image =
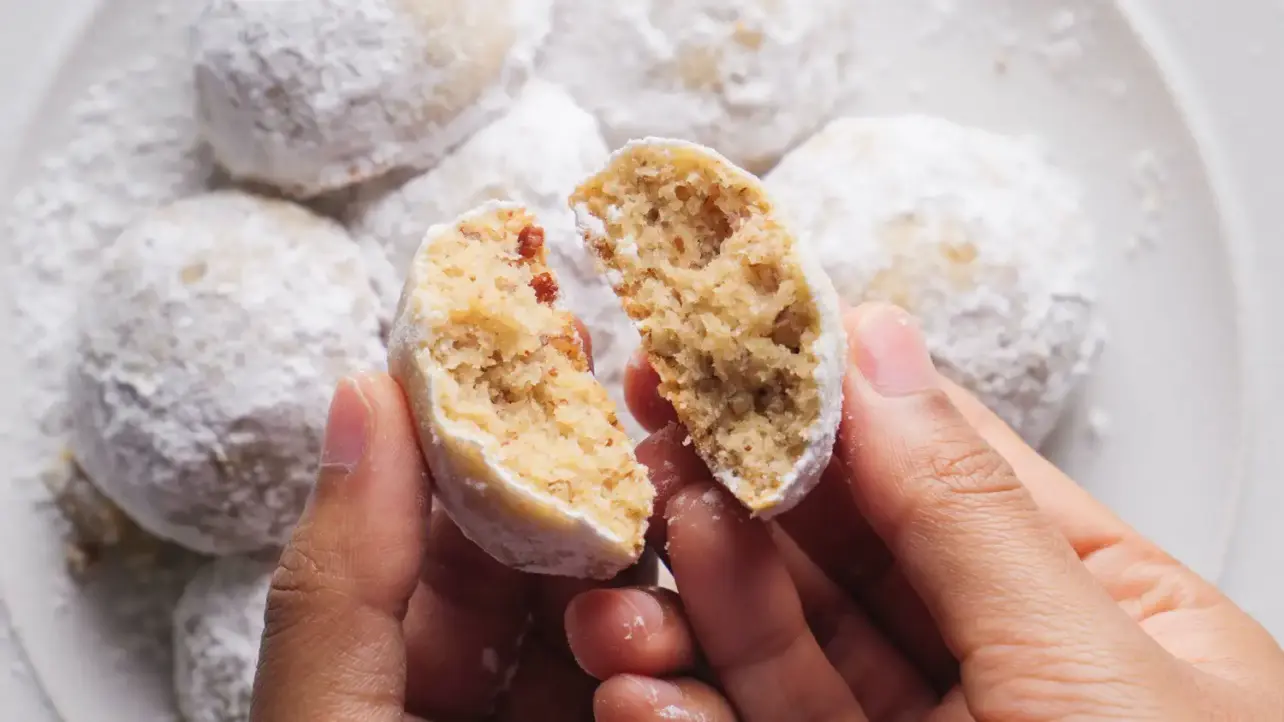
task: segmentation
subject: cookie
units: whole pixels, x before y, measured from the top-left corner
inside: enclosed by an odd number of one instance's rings
[[[529,572],[606,580],[638,560],[654,496],[645,468],[639,464],[609,395],[593,376],[571,314],[558,307],[559,284],[548,266],[543,228],[519,204],[492,202],[430,230],[413,261],[390,340],[389,369],[405,390],[419,428],[421,445],[435,484],[436,498],[467,537],[502,563]]]
[[[900,305],[919,317],[929,349],[942,373],[973,392],[1034,446],[1050,434],[1073,392],[1092,371],[1105,337],[1097,308],[1099,249],[1079,184],[1032,143],[930,116],[839,119],[787,156],[764,182],[803,234],[849,304],[880,300]]]
[[[532,72],[535,54],[550,29],[550,0],[211,0],[192,28],[191,50],[202,129],[218,160],[235,179],[268,184],[292,196],[305,198],[363,181],[400,167],[427,168],[505,109]]]
[[[233,555],[211,562],[201,569],[186,586],[173,614],[174,682],[176,700],[185,722],[245,722],[249,717],[254,679],[264,627],[265,608],[274,564]]]
[[[758,517],[769,518],[794,507],[815,484],[830,460],[840,415],[846,342],[836,293],[824,271],[805,253],[805,244],[782,220],[757,179],[711,150],[681,141],[649,139],[628,144],[611,158],[605,169],[581,185],[570,199],[587,242],[641,334],[648,357],[660,378],[660,393],[671,402],[713,475]]]
[[[510,111],[468,140],[433,169],[400,184],[379,182],[363,185],[347,214],[349,227],[366,245],[384,247],[402,279],[428,228],[449,221],[487,201],[503,198],[524,204],[544,223],[548,261],[558,276],[562,303],[582,321],[591,334],[596,376],[622,405],[624,368],[638,344],[637,335],[609,287],[596,272],[594,259],[584,249],[565,199],[583,177],[602,164],[610,153],[593,118],[561,88],[541,81],[531,81]],[[647,436],[627,412],[621,414],[623,423],[636,440]]]
[[[599,118],[611,148],[648,135],[674,137],[711,146],[737,163],[758,173],[768,170],[784,152],[820,127],[855,89],[857,64],[852,44],[859,7],[848,0],[626,0],[556,0],[553,31],[540,58],[540,73],[568,88],[578,101]]]
[[[385,353],[380,336],[379,305],[358,247],[341,225],[293,204],[236,191],[219,191],[179,201],[140,218],[99,258],[103,271],[81,300],[69,386],[72,455],[97,488],[146,531],[198,552],[221,556],[284,544],[312,488],[333,385],[350,373],[382,367]]]

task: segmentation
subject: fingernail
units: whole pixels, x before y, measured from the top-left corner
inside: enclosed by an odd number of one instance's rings
[[[356,379],[348,378],[339,383],[330,407],[320,465],[326,470],[337,470],[347,474],[353,472],[363,458],[367,442],[370,408]]]
[[[909,313],[897,307],[888,305],[876,305],[864,309],[859,317],[855,334],[851,341],[853,360],[860,372],[880,394],[890,397],[905,396],[933,388],[937,385],[937,374],[920,329]]]
[[[644,639],[661,630],[664,622],[664,609],[652,595],[644,591],[638,590],[623,590],[621,594],[621,601],[631,614],[627,625],[626,638],[631,640],[636,634],[641,634]]]

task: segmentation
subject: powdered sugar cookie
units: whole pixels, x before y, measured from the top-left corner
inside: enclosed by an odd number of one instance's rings
[[[639,342],[636,333],[607,284],[598,276],[593,258],[586,252],[575,228],[574,217],[564,201],[579,180],[604,162],[609,153],[593,117],[576,105],[563,89],[535,80],[528,85],[511,111],[475,135],[432,170],[397,187],[378,182],[362,188],[349,213],[349,225],[356,236],[371,245],[383,245],[403,276],[429,227],[450,221],[489,200],[510,200],[527,206],[544,224],[549,263],[558,277],[563,305],[587,325],[592,337],[596,375],[619,405],[623,403],[623,376],[627,361]],[[644,431],[625,413],[622,420],[635,438],[644,438]]]
[[[1033,144],[927,117],[839,120],[787,156],[766,179],[766,185],[800,229],[849,303],[880,299],[901,305],[921,318],[928,345],[943,373],[974,392],[1031,443],[1039,444],[1053,428],[1071,392],[1090,371],[1103,341],[1096,315],[1096,239],[1081,202],[1082,193],[1074,181],[1050,163]]]
[[[284,543],[311,489],[330,397],[336,382],[349,373],[381,365],[384,352],[379,333],[379,307],[356,244],[341,226],[292,204],[226,190],[180,201],[140,219],[102,254],[103,273],[82,299],[75,358],[68,383],[73,423],[71,444],[76,460],[101,491],[147,531],[202,553],[231,554]]]
[[[654,495],[646,470],[637,461],[608,394],[593,377],[570,314],[556,307],[558,284],[546,263],[543,232],[529,213],[516,204],[490,203],[449,224],[432,227],[412,264],[390,342],[389,369],[405,389],[420,430],[422,447],[435,481],[438,500],[470,539],[503,563],[529,572],[609,579],[639,558]]]
[[[263,631],[267,596],[275,564],[234,556],[217,560],[202,568],[188,584],[174,612],[173,622],[174,666],[174,686],[179,709],[186,722],[244,722],[248,721],[254,679]]]
[[[267,183],[297,197],[307,197],[374,177],[396,167],[428,167],[504,109],[529,75],[534,56],[550,27],[550,0],[211,0],[192,30],[192,51],[202,127],[220,162],[238,179]]]
[[[579,187],[571,200],[587,240],[640,332],[651,363],[661,378],[660,393],[672,403],[715,478],[757,515],[770,518],[795,506],[815,484],[830,458],[840,415],[846,342],[836,294],[826,274],[804,253],[803,244],[781,221],[757,179],[710,150],[680,141],[650,139],[629,144],[614,155],[605,169]]]
[[[540,60],[542,74],[568,87],[579,102],[598,116],[612,147],[650,135],[680,138],[712,146],[737,163],[757,172],[765,171],[788,149],[824,123],[853,86],[852,22],[857,10],[849,0],[685,0],[633,0],[625,3],[596,0],[556,0],[553,33]]]

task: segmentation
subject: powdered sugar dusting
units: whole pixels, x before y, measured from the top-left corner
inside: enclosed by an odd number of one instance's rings
[[[638,441],[646,436],[624,407],[623,376],[630,354],[638,347],[638,336],[606,282],[596,273],[596,262],[584,248],[565,200],[580,180],[606,159],[608,152],[594,119],[561,88],[539,81],[530,83],[509,112],[468,140],[434,169],[411,179],[398,178],[363,186],[348,213],[349,225],[366,246],[385,248],[397,273],[404,278],[414,255],[430,226],[446,222],[489,200],[517,201],[530,209],[545,228],[549,263],[557,275],[564,305],[585,323],[592,337],[596,376],[609,390],[629,433]],[[400,284],[386,296],[386,302],[395,306]]]
[[[1154,248],[1161,234],[1162,219],[1167,195],[1167,175],[1160,155],[1152,149],[1143,149],[1134,154],[1131,160],[1132,186],[1136,197],[1139,216],[1136,229],[1126,249],[1130,256]]]
[[[249,718],[251,696],[263,630],[267,596],[274,564],[238,557],[228,557],[211,563],[200,571],[187,586],[173,614],[174,640],[174,681],[178,704],[187,722],[243,722]]]
[[[856,14],[849,0],[738,0],[634,1],[564,0],[556,5],[553,34],[541,60],[541,73],[567,87],[577,99],[599,117],[611,146],[650,135],[685,139],[714,147],[738,164],[760,172],[768,169],[783,152],[817,128],[854,86],[853,24]]]
[[[312,487],[328,404],[335,383],[347,374],[381,367],[384,354],[378,318],[380,308],[358,248],[340,225],[293,204],[229,190],[194,196],[144,215],[101,254],[101,276],[83,289],[69,390],[73,411],[71,443],[80,464],[102,491],[148,531],[203,553],[221,554],[251,551],[284,543]]]
[[[1095,315],[1097,243],[1080,202],[1081,190],[1028,143],[926,117],[839,120],[787,157],[766,180],[786,214],[795,220],[850,304],[876,299],[895,303],[920,316],[930,350],[943,372],[976,394],[1031,442],[1038,444],[1053,428],[1071,392],[1091,369],[1103,340]]]
[[[187,29],[201,4],[178,0],[158,0],[151,11],[130,10],[128,35],[136,40],[96,67],[90,86],[57,113],[58,125],[39,133],[52,149],[38,165],[13,178],[0,227],[0,287],[13,305],[6,336],[21,382],[11,386],[16,413],[0,416],[0,438],[8,471],[10,500],[30,503],[30,512],[48,523],[51,538],[74,534],[49,492],[76,481],[66,453],[70,417],[65,392],[79,291],[87,287],[100,270],[99,258],[129,222],[159,206],[221,183],[201,139],[193,110],[195,97],[187,54]],[[72,613],[93,615],[94,627],[82,643],[96,648],[120,674],[131,674],[131,691],[142,699],[157,699],[165,710],[141,703],[134,719],[172,722],[171,611],[195,564],[194,556],[160,544],[153,554],[121,558],[112,552],[75,583],[54,568],[45,582],[51,614],[61,621]]]
[[[431,167],[448,151],[504,109],[529,75],[536,51],[549,30],[550,0],[455,0],[427,3],[390,0],[213,0],[194,28],[192,48],[201,113],[208,138],[222,162],[238,178],[264,182],[305,197],[368,179],[397,167]]]

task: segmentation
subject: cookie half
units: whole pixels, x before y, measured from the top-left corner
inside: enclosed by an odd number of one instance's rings
[[[641,334],[648,357],[661,378],[660,393],[671,402],[713,475],[756,515],[769,518],[793,507],[813,488],[830,459],[840,415],[846,339],[841,322],[838,297],[832,283],[777,214],[758,179],[710,149],[680,141],[651,139],[630,143],[612,156],[605,169],[582,184],[571,198],[581,231]]]
[[[414,258],[391,335],[388,367],[407,394],[420,434],[421,446],[434,478],[437,499],[469,538],[502,563],[528,572],[600,579],[610,578],[639,559],[654,495],[646,470],[638,461],[606,390],[595,380],[571,314],[557,307],[558,282],[547,264],[542,229],[533,216],[517,204],[489,203],[448,224],[432,227]]]

